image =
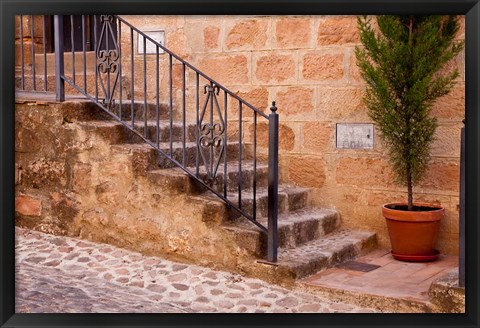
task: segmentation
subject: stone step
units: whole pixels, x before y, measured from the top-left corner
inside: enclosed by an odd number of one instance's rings
[[[143,143],[144,140],[131,131],[121,123],[113,120],[92,121],[79,122],[79,124],[87,131],[90,131],[98,134],[105,138],[110,144],[127,143]],[[177,142],[183,142],[183,125],[174,121],[171,130],[169,121],[159,121],[159,132],[160,142],[169,142],[170,138],[170,130],[172,131],[172,141]],[[157,132],[156,122],[149,121],[147,124],[147,139],[155,143],[156,143]],[[195,125],[190,124],[186,128],[186,141],[191,142],[195,140]],[[144,123],[136,122],[135,125],[135,130],[143,135],[144,135]],[[126,121],[125,124],[131,127],[131,122]]]
[[[160,138],[160,142],[169,142],[171,137],[173,141],[183,141],[184,135],[183,127],[183,123],[172,121],[171,130],[170,127],[170,120],[159,120],[159,129],[158,133]],[[157,137],[157,121],[149,120],[145,126],[145,121],[134,121],[135,130],[145,136],[149,140],[156,143]],[[186,142],[194,142],[196,139],[196,128],[195,124],[190,123],[186,123],[185,130],[185,138]],[[131,121],[124,121],[127,125],[131,126]],[[170,131],[172,131],[172,135],[170,137]]]
[[[291,212],[285,213],[278,215],[278,245],[282,248],[294,248],[311,241],[331,233],[340,226],[340,218],[337,211],[328,209],[307,208]],[[258,257],[263,256],[267,251],[267,235],[260,230],[257,226],[245,219],[240,219],[225,226],[226,230],[233,234],[239,246]],[[259,218],[257,221],[266,227],[268,226],[268,218]]]
[[[169,184],[177,192],[186,192],[190,194],[199,194],[209,190],[189,177],[181,168],[173,168],[171,169],[164,169],[149,171],[147,174],[151,181],[159,185]],[[231,192],[238,190],[238,176],[239,178],[238,162],[231,162],[227,164],[227,191]],[[251,161],[242,161],[242,190],[253,188],[253,179],[254,175],[253,164]],[[263,163],[257,163],[256,172],[256,182],[258,187],[266,187],[268,176],[268,165]],[[216,182],[210,185],[218,192],[223,193],[224,183],[224,164],[220,164],[216,176]],[[207,176],[205,165],[201,164],[199,168],[199,178],[204,181]],[[187,170],[196,176],[196,167],[187,167]]]
[[[147,116],[147,121],[156,121],[157,117],[157,107],[156,103],[149,100],[145,103],[143,100],[137,99],[132,100],[123,98],[121,106],[119,100],[116,100],[114,107],[112,108],[112,112],[116,114],[119,118],[121,114],[122,120],[131,122],[132,114],[133,112],[134,122],[137,123],[144,123],[145,115]],[[158,116],[160,120],[170,120],[171,115],[175,119],[181,119],[177,112],[177,108],[175,104],[172,105],[171,114],[170,111],[170,105],[166,103],[159,103],[158,110]]]
[[[278,214],[290,212],[307,207],[308,205],[309,195],[310,189],[280,184],[278,190]],[[264,187],[259,187],[256,191],[256,216],[257,220],[267,217],[268,213],[268,188]],[[241,191],[241,210],[253,217],[254,199],[253,189],[252,188]],[[238,195],[240,194],[236,191],[234,192],[227,193],[227,199],[232,202],[236,206],[238,206],[239,200]],[[228,212],[228,219],[229,221],[237,219],[242,215],[234,209],[229,207]],[[201,196],[208,198],[212,198],[216,196],[207,193]]]
[[[143,143],[123,143],[121,144],[112,144],[112,151],[116,152],[132,154],[134,163],[135,173],[143,176],[147,175],[148,171],[160,168],[172,168],[177,166],[173,163],[162,154],[158,153],[154,148],[147,144]],[[197,148],[196,143],[192,142],[187,142],[185,145],[185,166],[191,166],[195,165]],[[182,164],[183,158],[183,142],[172,142],[172,158]],[[238,143],[229,143],[227,146],[227,157],[235,161],[238,157]],[[170,142],[163,142],[158,145],[160,149],[170,156]]]
[[[89,101],[85,98],[86,101],[69,101],[61,102],[62,110],[68,112],[67,119],[69,121],[108,121],[117,122],[115,118],[110,115],[103,109],[94,103]],[[135,126],[142,129],[143,133],[144,121],[144,102],[135,101],[133,104],[134,120]],[[122,103],[122,120],[131,126],[131,112],[132,103],[128,102],[129,103]],[[164,104],[160,104],[160,121],[170,121],[170,115],[168,105]],[[148,114],[147,126],[153,130],[156,125],[156,113]],[[109,112],[114,113],[118,118],[120,114],[119,110],[120,106],[117,102]],[[191,138],[192,133],[190,129],[194,129],[195,124],[189,123],[187,122],[189,141],[193,141],[195,138]],[[173,122],[175,126],[180,125],[179,120],[174,118]],[[148,112],[156,110],[147,103]]]
[[[372,232],[357,231],[345,229],[342,229],[306,243],[298,247],[289,249],[283,248],[278,248],[278,262],[276,263],[278,271],[283,274],[287,274],[295,279],[306,277],[317,272],[334,266],[345,261],[350,260],[367,253],[373,250],[376,246],[376,234]]]

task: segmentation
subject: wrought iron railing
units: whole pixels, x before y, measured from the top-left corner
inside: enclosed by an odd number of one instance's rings
[[[121,17],[113,15],[79,16],[55,16],[51,19],[43,16],[44,91],[48,91],[46,31],[47,20],[53,20],[55,67],[55,89],[57,101],[64,101],[66,87],[79,92],[102,108],[108,114],[151,146],[173,165],[178,167],[201,185],[223,200],[228,206],[257,226],[267,237],[267,260],[274,263],[277,259],[278,164],[278,132],[279,122],[274,101],[271,107],[271,113],[267,114],[250,104],[137,28]],[[26,91],[25,82],[28,78],[26,74],[23,47],[23,16],[20,16],[21,66],[17,87]],[[32,46],[31,72],[33,84],[33,91],[37,91],[36,79],[35,46]],[[266,203],[259,203],[259,194],[262,182],[267,185],[261,190],[267,194]],[[262,175],[260,158],[268,161],[268,173]],[[242,177],[243,168],[248,164],[252,169],[252,176]],[[175,139],[173,132],[178,125],[181,130],[179,141]],[[263,137],[261,141],[268,144],[259,145],[259,132]],[[32,44],[35,44],[34,27],[32,27]],[[234,182],[228,179],[232,172],[232,166],[234,173]],[[262,214],[267,214],[267,220],[258,220]],[[249,132],[249,141],[244,139]]]

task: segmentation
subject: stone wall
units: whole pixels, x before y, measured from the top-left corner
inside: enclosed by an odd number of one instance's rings
[[[156,164],[153,149],[149,146],[126,144],[133,136],[120,126],[114,129],[108,128],[109,122],[90,121],[102,117],[101,110],[92,103],[79,101],[60,103],[36,102],[22,102],[17,99],[15,111],[16,125],[16,189],[16,225],[57,235],[75,236],[93,241],[107,243],[151,255],[160,255],[209,266],[217,266],[235,271],[242,261],[251,261],[246,252],[238,248],[235,238],[216,226],[224,219],[226,208],[221,202],[200,200],[181,192],[167,183],[155,183],[146,177],[148,169],[154,168]]]
[[[386,202],[406,200],[405,188],[395,185],[384,147],[376,133],[374,150],[342,150],[335,147],[335,123],[370,123],[362,99],[364,85],[356,65],[354,50],[359,41],[355,17],[351,16],[123,16],[126,20],[143,30],[164,30],[167,47],[260,109],[267,110],[272,100],[276,100],[280,117],[280,163],[282,179],[303,186],[314,188],[313,200],[316,205],[334,208],[340,210],[345,226],[377,231],[381,246],[389,247],[388,235],[379,205]],[[438,250],[452,254],[458,253],[459,156],[460,134],[465,105],[464,96],[465,85],[464,56],[462,52],[453,64],[459,67],[461,74],[453,91],[436,103],[432,114],[438,118],[439,126],[433,148],[430,168],[424,181],[415,187],[416,200],[433,202],[445,206],[447,215],[441,226]],[[135,94],[143,88],[143,55],[135,54]],[[122,31],[124,61],[129,58],[129,30],[124,25]],[[168,74],[161,73],[161,99],[167,99]],[[147,55],[147,72],[155,68],[155,55]],[[168,55],[162,54],[160,58],[160,68],[167,73]],[[192,92],[194,77],[190,72],[186,81],[190,87],[188,92]],[[174,95],[180,101],[179,83],[176,79]],[[155,82],[152,74],[146,79],[150,88]],[[174,62],[174,72],[181,72],[181,65]],[[463,24],[457,39],[464,39]],[[248,138],[252,128],[245,128],[245,133]],[[127,67],[124,75],[130,74]]]

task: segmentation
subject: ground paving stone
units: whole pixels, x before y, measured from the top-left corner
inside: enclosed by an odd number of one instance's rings
[[[177,263],[160,258],[147,256],[114,247],[66,237],[58,237],[16,227],[16,313],[56,313],[60,312],[75,313],[154,313],[224,312],[231,313],[288,313],[311,312],[325,313],[334,312],[377,312],[374,310],[349,304],[335,302],[326,298],[296,291],[292,291],[258,280],[227,272],[218,271],[198,266]],[[38,249],[46,251],[40,257]]]

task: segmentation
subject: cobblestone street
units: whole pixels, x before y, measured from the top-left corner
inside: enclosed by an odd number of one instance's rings
[[[181,264],[155,257],[150,257],[103,244],[97,244],[81,240],[44,234],[39,232],[16,228],[16,313],[57,313],[61,312],[74,313],[82,312],[103,313],[129,313],[136,312],[153,313],[220,312],[234,313],[239,312],[295,313],[300,312],[331,313],[336,312],[345,313],[376,312],[371,309],[362,308],[355,305],[335,302],[305,293],[295,292],[255,279],[246,278],[232,273],[217,271],[194,265]]]

